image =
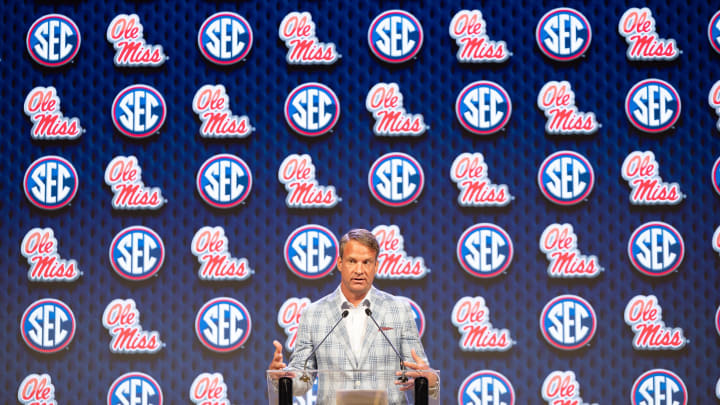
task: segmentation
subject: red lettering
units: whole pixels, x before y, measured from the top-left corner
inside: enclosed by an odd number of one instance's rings
[[[50,239],[50,233],[43,231],[34,232],[25,239],[25,243],[23,246],[23,250],[26,255],[41,254],[49,254],[55,252],[55,248],[54,241]]]
[[[39,90],[34,92],[28,97],[27,108],[27,113],[34,113],[39,111],[46,112],[50,112],[55,111],[56,107],[56,101],[52,89],[45,91]]]
[[[119,303],[113,304],[110,309],[106,311],[105,322],[105,327],[111,327],[117,325],[132,325],[136,323],[135,316],[135,312],[133,309],[132,304],[129,303],[125,304]]]
[[[568,93],[569,89],[564,85],[559,85],[554,84],[549,86],[544,87],[544,91],[541,98],[541,103],[542,107],[561,106],[570,106],[571,95]]]
[[[394,251],[398,250],[399,246],[400,240],[395,234],[395,230],[391,229],[387,233],[386,229],[382,229],[377,232],[375,236],[378,238],[380,249],[386,251]]]
[[[478,22],[478,15],[474,13],[473,14],[467,13],[462,13],[457,16],[454,20],[453,27],[453,33],[455,36],[470,35],[481,35],[484,31],[482,22]]]
[[[196,240],[194,248],[197,253],[217,253],[225,251],[224,244],[224,239],[221,234],[221,230],[215,230],[212,232],[206,230],[201,232],[199,237]]]
[[[51,396],[52,389],[48,386],[49,382],[49,378],[46,376],[39,377],[41,378],[33,377],[25,380],[23,387],[21,389],[21,397],[23,401],[40,401],[53,399]]]
[[[573,242],[574,238],[568,235],[570,231],[567,227],[560,227],[554,226],[550,230],[546,236],[543,241],[543,245],[546,250],[552,250],[556,249],[561,250],[567,250],[573,248]]]
[[[644,10],[639,13],[637,11],[633,11],[624,15],[624,18],[621,24],[623,34],[629,34],[634,32],[639,33],[647,33],[651,32],[652,23],[648,17],[648,11]]]
[[[215,88],[214,90],[211,88],[204,88],[196,99],[196,103],[195,107],[197,111],[212,110],[221,110],[225,109],[224,100],[224,95],[221,88]]]
[[[474,302],[467,300],[461,303],[455,315],[455,319],[457,324],[472,323],[480,323],[484,322],[485,312],[480,302]]]
[[[121,182],[134,182],[138,180],[138,171],[135,167],[135,162],[131,159],[124,160],[126,159],[119,158],[114,161],[110,168],[108,172],[108,180],[112,183]]]
[[[294,158],[290,159],[286,162],[282,171],[282,180],[288,181],[293,180],[303,181],[312,180],[312,175],[311,177],[312,169],[307,165],[310,165],[309,161],[305,158],[299,158],[301,159]]]
[[[110,35],[112,41],[117,41],[121,39],[134,39],[138,38],[139,34],[140,28],[136,26],[137,19],[131,17],[126,18],[116,18],[114,23],[111,28]]]
[[[545,393],[547,398],[571,398],[575,396],[575,387],[571,379],[570,375],[566,375],[564,378],[559,375],[554,375],[551,379],[548,385]]]
[[[484,177],[484,173],[485,165],[481,161],[480,156],[466,157],[461,158],[458,163],[454,167],[454,176],[459,179],[464,178],[480,178]]]
[[[628,321],[635,323],[636,322],[654,322],[658,320],[658,309],[650,298],[643,299],[636,299],[631,305],[628,315]]]
[[[380,85],[381,86],[376,86],[369,99],[370,103],[369,107],[375,110],[383,108],[392,109],[399,107],[399,96],[395,95],[395,91],[393,87]]]

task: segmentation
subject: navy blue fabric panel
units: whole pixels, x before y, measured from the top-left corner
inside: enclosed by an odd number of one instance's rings
[[[282,254],[285,239],[300,225],[320,224],[340,236],[350,228],[394,224],[401,228],[408,256],[423,257],[431,273],[421,280],[376,280],[378,288],[411,298],[421,306],[428,322],[423,341],[432,366],[442,372],[442,403],[455,403],[461,382],[475,371],[488,369],[503,373],[513,384],[518,404],[541,403],[541,382],[552,370],[574,370],[585,403],[627,403],[633,381],[646,370],[663,367],[678,374],[688,387],[690,404],[716,403],[715,385],[720,375],[720,339],[713,323],[719,300],[718,254],[711,249],[719,201],[710,181],[711,169],[720,152],[716,113],[708,106],[708,91],[720,77],[720,58],[707,41],[707,26],[717,7],[699,0],[625,4],[618,1],[580,2],[570,5],[585,15],[594,30],[591,46],[584,56],[572,62],[554,62],[542,54],[533,38],[539,18],[560,3],[520,1],[500,2],[168,2],[3,2],[0,50],[1,194],[0,243],[5,261],[0,276],[4,305],[0,397],[14,401],[20,381],[30,373],[50,373],[59,403],[102,403],[114,379],[132,370],[152,375],[163,389],[166,404],[187,403],[192,380],[203,371],[223,373],[231,403],[263,403],[266,399],[264,372],[272,356],[272,339],[286,339],[276,320],[279,308],[288,297],[319,298],[336,288],[340,278],[336,271],[318,280],[304,280],[289,271]],[[561,294],[577,294],[592,303],[598,318],[597,332],[587,348],[561,353],[545,342],[537,324],[544,304]],[[648,221],[663,221],[677,228],[685,242],[685,258],[677,273],[652,279],[635,270],[627,256],[627,242],[634,230]],[[455,255],[457,240],[466,228],[481,222],[493,223],[508,231],[516,251],[508,271],[494,279],[477,279],[464,271]],[[584,155],[594,167],[597,183],[585,202],[567,208],[549,202],[538,189],[537,170],[547,155],[567,149]],[[197,312],[210,298],[233,297],[247,308],[254,324],[245,347],[226,354],[211,353],[195,336],[194,323]],[[56,354],[37,354],[24,344],[18,324],[28,305],[47,296],[68,303],[77,318],[77,332],[68,349]],[[127,281],[113,272],[107,252],[116,233],[133,224],[152,228],[163,240],[167,258],[156,277],[140,282]],[[375,201],[367,185],[368,169],[377,158],[392,151],[409,154],[422,165],[427,182],[416,203],[398,209]],[[658,135],[635,130],[624,113],[625,96],[635,82],[654,77],[672,84],[682,99],[682,113],[674,128]],[[222,152],[243,158],[255,176],[251,192],[242,205],[225,210],[209,207],[197,193],[194,180],[203,161]],[[490,80],[504,87],[513,102],[512,117],[503,131],[487,136],[473,135],[459,124],[454,109],[457,95],[469,82]],[[341,103],[341,116],[333,131],[313,139],[296,134],[284,120],[283,105],[290,91],[304,82],[321,82],[333,90]],[[395,66],[381,61],[367,47],[367,27],[379,13],[395,8],[409,11],[421,22],[426,40],[415,59]],[[23,175],[33,160],[55,154],[71,162],[79,174],[79,190],[72,204],[56,211],[41,211],[24,198]],[[123,88],[136,83],[152,86],[162,94],[169,108],[161,132],[145,139],[128,139],[114,127],[110,112],[114,98]],[[197,33],[204,20],[218,11],[233,11],[247,19],[256,37],[246,60],[227,67],[207,62],[198,49]],[[72,63],[58,68],[41,67],[28,56],[24,36],[37,17],[56,12],[74,19],[82,35],[81,49]],[[581,253],[596,255],[605,272],[595,279],[564,280],[547,277],[547,260],[537,247],[541,233],[550,223],[572,223]],[[680,351],[634,351],[630,327],[622,320],[626,303],[637,294],[658,296],[666,326],[681,327],[691,342]],[[506,353],[466,352],[459,350],[460,335],[450,319],[454,304],[464,296],[484,296],[494,328],[507,328],[517,343]],[[634,150],[654,152],[664,181],[678,182],[687,198],[677,206],[640,207],[629,204],[630,189],[620,173],[624,158]],[[449,176],[454,158],[465,151],[483,153],[493,184],[507,184],[515,199],[506,207],[470,208],[457,204],[458,189]],[[166,347],[152,355],[122,355],[109,352],[110,337],[101,320],[106,305],[115,298],[134,298],[144,330],[158,331]],[[550,81],[570,81],[579,111],[595,112],[602,127],[592,136],[545,135],[546,119],[535,101],[542,85]],[[661,38],[674,38],[683,53],[671,62],[630,62],[616,24],[630,6],[651,8]],[[423,114],[430,130],[419,138],[374,136],[373,118],[364,105],[367,92],[377,82],[398,83],[408,113]],[[246,280],[234,282],[199,281],[199,262],[189,249],[194,234],[202,226],[224,226],[231,256],[247,258],[255,273]],[[311,12],[320,42],[334,42],[342,58],[332,66],[294,67],[286,64],[287,47],[278,39],[278,25],[291,10]],[[491,40],[504,40],[513,56],[500,64],[460,64],[455,57],[457,46],[447,33],[450,20],[458,10],[480,8]],[[283,158],[293,153],[311,155],[319,185],[334,185],[342,201],[331,209],[290,209],[285,204],[286,191],[276,176]],[[145,186],[160,187],[168,203],[158,210],[118,211],[111,207],[112,192],[103,179],[106,165],[117,155],[137,156]],[[204,84],[223,84],[233,113],[248,116],[256,131],[244,139],[209,140],[199,137],[200,122],[192,108],[193,95]],[[19,250],[24,234],[33,228],[53,228],[61,258],[75,259],[84,275],[73,283],[36,283],[27,280],[28,263]],[[104,36],[109,23],[119,13],[139,15],[147,43],[162,45],[170,60],[160,67],[120,68],[113,65],[114,50]],[[31,122],[22,110],[26,95],[36,86],[55,86],[65,117],[78,117],[86,133],[74,141],[31,140]]]

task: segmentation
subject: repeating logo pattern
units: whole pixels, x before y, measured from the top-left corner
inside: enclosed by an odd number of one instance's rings
[[[681,110],[681,102],[680,97],[676,90],[668,83],[659,79],[651,78],[636,83],[630,90],[627,95],[625,103],[625,111],[628,118],[633,126],[642,131],[649,133],[659,133],[667,130],[674,126],[679,118]]]
[[[29,29],[26,38],[26,45],[31,58],[40,65],[48,67],[59,67],[71,62],[75,57],[79,51],[81,43],[81,37],[79,29],[73,20],[66,16],[59,14],[47,14],[36,20]]]
[[[499,275],[506,271],[512,260],[514,252],[513,243],[506,231],[497,225],[489,223],[479,223],[467,228],[459,238],[456,251],[459,262],[465,271],[478,278],[491,278]]]
[[[593,167],[585,157],[575,152],[566,150],[553,153],[544,160],[540,167],[538,174],[538,184],[543,195],[550,201],[559,205],[575,205],[585,200],[594,187],[595,179]]]
[[[50,155],[39,158],[30,165],[26,171],[23,182],[24,191],[27,198],[33,205],[39,208],[47,210],[56,210],[68,206],[77,193],[79,181],[77,173],[73,165],[68,161],[62,157]]]
[[[536,41],[542,53],[551,59],[557,61],[565,62],[574,60],[582,56],[586,52],[590,45],[592,38],[592,30],[588,21],[584,15],[575,9],[569,8],[556,8],[546,13],[539,21],[535,33]]]
[[[202,123],[200,130],[200,136],[204,138],[245,138],[256,129],[251,126],[248,116],[235,116],[229,107],[229,99],[225,87],[221,84],[212,85],[206,84],[201,87],[195,94],[193,101],[193,110],[198,116]]]
[[[461,337],[459,343],[460,349],[464,351],[507,351],[516,343],[511,338],[509,330],[505,329],[498,329],[494,328],[490,321],[490,314],[483,297],[479,296],[471,297],[467,296],[458,300],[455,305],[452,312],[452,323],[457,327]]]
[[[291,272],[304,279],[318,279],[327,275],[335,268],[339,251],[339,242],[333,233],[323,226],[312,224],[308,224],[295,229],[287,238],[283,251],[285,261]]]
[[[283,18],[278,31],[279,38],[283,41],[288,49],[286,60],[288,64],[295,65],[310,65],[314,64],[327,65],[335,63],[341,56],[337,53],[336,48],[334,43],[327,43],[319,42],[315,30],[316,26],[309,12],[300,12],[294,11],[289,13]]]
[[[152,229],[142,226],[130,226],[119,232],[112,241],[109,250],[109,257],[113,270],[122,278],[132,281],[141,281],[149,279],[157,273],[164,262],[165,252],[163,241]]]
[[[289,351],[294,351],[296,342],[299,324],[301,315],[304,310],[311,302],[310,298],[304,297],[302,298],[292,297],[286,300],[281,306],[278,312],[277,319],[278,325],[283,328],[287,336],[284,347]]]
[[[32,89],[26,97],[24,104],[24,109],[25,113],[33,123],[33,127],[31,130],[31,137],[35,140],[70,140],[79,138],[85,131],[80,125],[80,121],[77,117],[69,118],[65,117],[60,108],[60,99],[54,86],[45,87],[39,86]]]
[[[666,327],[662,319],[662,309],[658,303],[657,298],[653,295],[646,296],[642,295],[637,295],[630,300],[625,308],[624,315],[625,322],[630,326],[635,334],[633,341],[633,348],[636,350],[661,350],[665,349],[678,350],[684,347],[688,341],[681,328],[674,328]]]
[[[665,183],[659,175],[659,165],[652,151],[633,151],[627,156],[622,165],[621,174],[631,188],[631,192],[629,197],[631,204],[638,205],[649,205],[660,204],[675,205],[680,203],[686,196],[680,192],[680,187],[678,183]]]
[[[418,197],[424,188],[425,178],[423,170],[419,163],[412,156],[399,152],[393,152],[384,155],[377,159],[370,168],[368,176],[368,182],[371,193],[376,200],[384,205],[391,207],[402,207],[413,203]]]
[[[713,85],[708,95],[708,102],[710,106],[715,112],[718,117],[719,117],[716,123],[716,127],[720,132],[720,79],[713,84]],[[720,12],[717,13],[720,14]]]
[[[129,404],[138,405],[163,405],[163,394],[160,386],[154,378],[147,374],[133,371],[122,375],[113,382],[108,390],[107,405],[125,405]]]
[[[419,337],[422,338],[424,334],[426,327],[426,319],[424,313],[422,309],[416,302],[411,299],[407,297],[399,296],[395,297],[406,300],[410,306],[411,310],[413,314],[417,329],[418,329]]]
[[[371,89],[366,98],[366,108],[373,116],[375,120],[373,131],[377,136],[419,136],[426,132],[429,128],[424,121],[423,115],[419,114],[407,114],[403,105],[403,96],[397,83],[377,83]]]
[[[113,46],[116,52],[113,60],[115,65],[119,67],[128,67],[161,66],[168,58],[165,54],[162,46],[147,44],[144,38],[144,28],[137,14],[119,14],[113,19],[108,27],[106,34],[106,38]]]
[[[455,182],[460,192],[457,199],[460,206],[467,207],[504,206],[508,205],[514,197],[509,194],[508,186],[504,184],[496,185],[492,183],[488,176],[488,167],[485,161],[482,153],[469,153],[465,152],[457,156],[453,162],[450,172],[450,179]]]
[[[482,370],[471,374],[463,381],[458,391],[458,405],[474,404],[493,405],[515,405],[515,394],[514,389],[510,381],[504,375],[492,370]]]
[[[653,369],[647,371],[637,378],[634,383],[631,392],[631,405],[659,404],[688,405],[688,391],[682,379],[671,371],[664,369]]]
[[[111,110],[112,119],[115,126],[122,134],[131,138],[145,138],[157,133],[162,126],[166,118],[167,112],[167,106],[161,93],[151,86],[140,84],[136,84],[127,87],[119,92],[113,102]]]
[[[580,386],[573,371],[556,371],[551,372],[544,380],[541,390],[541,397],[550,405],[572,404],[575,405],[599,405],[597,404],[588,404],[584,402],[580,395]]]
[[[384,62],[396,64],[405,62],[414,58],[419,52],[424,40],[423,28],[415,16],[403,10],[390,10],[382,13],[373,20],[368,30],[368,42],[370,49],[375,56]]]
[[[631,262],[636,269],[647,276],[656,277],[666,276],[677,270],[683,259],[685,250],[683,238],[677,230],[669,224],[658,221],[652,221],[644,224],[637,228],[630,237],[628,244],[628,254]]]
[[[631,61],[639,61],[672,60],[677,58],[681,52],[677,47],[675,39],[661,39],[655,29],[656,25],[655,20],[650,9],[646,7],[639,9],[634,7],[625,11],[620,20],[618,26],[618,33],[623,36],[628,44],[628,48],[626,52],[627,59]]]
[[[251,274],[254,274],[254,270],[250,268],[246,258],[234,258],[230,253],[228,247],[228,239],[223,227],[214,227],[204,226],[197,231],[194,236],[191,243],[191,251],[197,258],[201,265],[198,271],[198,276],[201,280],[224,281],[234,280],[239,281],[249,278]]]
[[[712,183],[713,187],[718,194],[720,194],[720,158],[718,158],[715,162],[713,166],[711,177],[712,177]]]
[[[38,299],[28,307],[23,314],[20,324],[20,329],[23,340],[34,351],[46,354],[56,353],[66,348],[73,339],[76,329],[77,322],[72,310],[64,302],[50,298]]]
[[[341,110],[339,100],[333,90],[321,83],[310,82],[300,85],[291,91],[286,100],[284,110],[286,120],[289,126],[298,134],[310,137],[316,137],[324,134],[332,130],[339,118]]]
[[[404,249],[404,239],[397,225],[378,225],[372,231],[379,243],[380,250],[378,256],[378,269],[376,275],[377,279],[419,279],[425,277],[430,271],[426,266],[423,257],[414,257],[407,255]]]
[[[331,208],[337,205],[342,199],[338,196],[334,186],[329,186],[319,185],[315,175],[315,167],[310,156],[306,154],[301,155],[295,154],[291,154],[283,160],[278,171],[278,181],[283,184],[288,193],[286,200],[287,207],[294,208]]]
[[[483,17],[482,12],[478,10],[468,10],[464,9],[457,12],[453,17],[450,23],[449,30],[450,37],[454,39],[458,47],[456,55],[458,62],[465,63],[478,63],[493,62],[498,63],[506,61],[511,55],[507,48],[505,41],[496,41],[490,40],[486,32],[486,22]]]
[[[109,162],[106,168],[104,177],[106,185],[110,186],[113,193],[112,205],[113,209],[120,210],[147,209],[155,210],[160,208],[168,201],[163,197],[160,187],[145,187],[142,178],[142,170],[135,156],[117,156]]]
[[[550,345],[558,349],[566,351],[577,350],[588,344],[595,334],[597,327],[597,318],[593,307],[581,297],[573,295],[561,295],[550,300],[543,309],[540,316],[540,328],[543,336]]]
[[[467,130],[474,134],[481,135],[489,135],[497,132],[503,129],[509,120],[512,112],[512,102],[506,90],[496,83],[489,81],[476,81],[466,86],[459,94],[456,101],[455,108],[456,115],[461,125]]]
[[[227,395],[227,386],[221,373],[207,373],[205,372],[198,375],[193,381],[190,388],[189,395],[191,401],[198,405],[231,405]]]
[[[225,66],[237,63],[245,58],[252,48],[254,36],[253,32],[248,22],[241,16],[233,12],[223,11],[214,14],[206,19],[201,26],[198,32],[198,46],[201,53],[208,61],[216,64]]]
[[[195,322],[196,335],[204,347],[216,352],[225,353],[233,351],[243,346],[250,334],[252,327],[250,314],[243,304],[233,298],[225,297],[219,297],[206,302],[198,312]]]
[[[549,262],[547,270],[548,276],[554,278],[592,278],[596,277],[604,270],[600,265],[596,256],[592,255],[583,255],[577,247],[577,237],[571,224],[555,224],[548,225],[541,235],[539,245],[540,249],[546,256]]]
[[[60,257],[57,250],[58,243],[52,228],[33,228],[26,233],[21,243],[21,253],[27,260],[30,266],[28,273],[28,281],[41,282],[56,281],[71,282],[76,280],[83,274],[78,268],[76,260],[72,259],[67,260]]]
[[[24,405],[57,405],[57,401],[55,399],[55,388],[52,382],[50,375],[46,374],[41,375],[33,373],[26,376],[21,383],[18,389],[17,397],[19,402]]]
[[[595,113],[591,112],[580,112],[575,104],[575,94],[572,90],[570,83],[566,81],[548,81],[541,89],[538,95],[537,104],[548,119],[545,126],[545,130],[548,134],[571,135],[581,134],[582,135],[595,133],[602,126],[597,121]]]
[[[710,20],[708,27],[708,38],[710,43],[712,47],[716,52],[720,53],[720,10],[714,14]]]
[[[133,299],[114,299],[107,306],[104,311],[102,319],[103,325],[108,331],[111,337],[111,341],[109,345],[111,352],[123,354],[138,353],[155,353],[162,349],[165,345],[161,340],[158,331],[144,331],[140,323],[140,314]]]
[[[200,197],[208,204],[214,207],[223,209],[232,208],[242,203],[248,196],[251,190],[253,182],[253,176],[247,164],[237,156],[229,154],[218,154],[205,161],[198,171],[196,179],[196,184]]]

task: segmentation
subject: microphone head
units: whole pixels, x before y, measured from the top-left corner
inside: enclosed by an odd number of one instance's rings
[[[349,311],[346,309],[341,313],[341,317],[344,318],[348,316],[349,315]]]
[[[365,311],[366,315],[370,316],[372,315],[372,311],[368,308],[365,308]]]

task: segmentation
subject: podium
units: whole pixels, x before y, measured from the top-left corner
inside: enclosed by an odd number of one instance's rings
[[[321,405],[439,405],[440,392],[439,383],[435,386],[428,386],[428,381],[439,381],[439,370],[406,370],[405,376],[410,384],[408,390],[401,392],[399,384],[403,384],[398,378],[403,375],[401,371],[391,370],[267,370],[268,405],[282,405],[315,403]]]

